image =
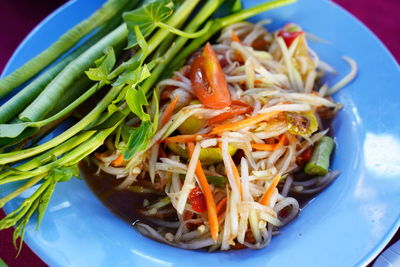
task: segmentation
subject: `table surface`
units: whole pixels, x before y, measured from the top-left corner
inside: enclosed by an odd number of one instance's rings
[[[16,0],[12,1],[0,1],[0,9],[3,13],[0,17],[0,25],[5,26],[0,28],[0,70],[3,69],[13,52],[18,45],[29,32],[43,19],[49,14],[65,2],[65,0],[51,0],[53,1],[41,0],[32,1],[26,0]],[[400,49],[397,48],[400,43],[400,24],[398,24],[398,14],[400,14],[400,0],[335,0],[335,2],[342,6],[358,18],[374,32],[384,43],[400,63]],[[28,267],[33,267],[46,266],[29,248],[28,246],[24,245],[19,256],[16,257],[17,252],[12,245],[12,229],[0,231],[0,238],[1,242],[0,251],[0,258],[4,260],[9,266]],[[389,244],[399,240],[400,235],[399,230],[396,235]],[[5,215],[0,209],[0,219]]]

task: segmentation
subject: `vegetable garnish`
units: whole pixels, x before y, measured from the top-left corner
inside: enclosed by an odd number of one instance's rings
[[[282,30],[278,32],[278,36],[282,37],[284,40],[288,48],[289,48],[296,38],[303,34],[303,32],[301,29],[301,28],[296,25],[292,24],[287,24]]]
[[[174,136],[166,138],[164,141],[166,144],[173,143],[179,143],[192,142],[201,141],[201,140],[203,137],[203,135],[176,135],[178,136]]]
[[[202,213],[206,211],[207,210],[207,206],[206,201],[204,195],[200,189],[199,187],[196,187],[192,189],[189,195],[189,201],[192,206],[193,210],[197,212]]]
[[[200,184],[203,193],[206,200],[207,207],[208,219],[210,230],[211,235],[214,241],[217,241],[218,237],[218,229],[219,227],[215,201],[206,177],[202,168],[200,161],[198,161],[196,167],[196,174]],[[192,155],[194,150],[194,145],[192,142],[188,142],[187,145],[189,152],[190,155]]]
[[[278,175],[274,177],[271,183],[266,191],[260,200],[259,203],[263,205],[268,205],[270,204],[270,200],[278,184],[281,179],[281,175]]]
[[[287,114],[286,112],[286,118],[288,126],[288,129],[289,133],[296,135],[307,136],[311,135],[313,133],[318,130],[318,122],[316,117],[313,112],[299,113],[292,113],[288,112]]]
[[[207,123],[209,125],[213,125],[224,121],[234,117],[240,115],[247,113],[251,111],[251,107],[247,106],[248,107],[238,106],[235,107],[231,106],[230,110],[227,111],[208,120]]]
[[[234,31],[232,29],[231,35],[232,41],[236,42],[241,43],[241,41]]]
[[[231,162],[232,169],[236,184],[239,189],[240,196],[243,197],[242,182],[241,184],[240,175],[238,169],[232,158],[229,155],[229,158]]]
[[[219,125],[213,128],[211,132],[211,134],[217,134],[228,131],[234,131],[247,127],[272,118],[281,113],[278,111],[272,111],[272,112],[260,114],[253,117],[250,117],[246,119],[230,123]]]
[[[116,159],[111,162],[111,165],[117,167],[122,165],[124,158],[123,154],[119,154],[119,155]]]
[[[226,206],[227,202],[227,197],[224,197],[223,199],[219,201],[216,207],[217,214],[219,214],[223,207]]]
[[[192,87],[195,94],[202,103],[207,107],[217,109],[227,107],[231,105],[231,98],[228,90],[227,83],[220,64],[217,57],[210,44],[207,43],[202,54],[196,57],[191,65],[190,76],[192,83]]]
[[[160,121],[160,127],[163,127],[170,119],[174,111],[179,99],[178,95],[177,98],[176,96],[167,107]]]
[[[251,144],[252,148],[257,149],[255,150],[269,151],[273,151],[278,149],[283,145],[286,140],[286,135],[283,134],[279,139],[278,143],[274,144],[270,144],[256,143]]]
[[[330,158],[332,151],[334,147],[334,142],[332,138],[328,136],[323,136],[317,143],[312,153],[311,159],[306,165],[304,169],[305,173],[310,175],[314,175],[323,176],[327,174],[329,170]]]

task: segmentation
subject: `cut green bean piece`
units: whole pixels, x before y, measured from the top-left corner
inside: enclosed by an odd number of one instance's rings
[[[330,156],[334,147],[334,142],[332,138],[327,136],[323,136],[317,143],[315,147],[310,160],[306,165],[304,169],[305,173],[309,175],[314,175],[323,176],[327,174],[329,170],[330,160]]]

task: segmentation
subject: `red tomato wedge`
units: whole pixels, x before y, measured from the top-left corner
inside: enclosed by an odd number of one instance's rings
[[[204,196],[200,188],[198,187],[196,187],[192,189],[189,195],[189,199],[190,203],[191,204],[194,211],[201,213],[205,212],[207,209],[206,201]]]
[[[191,66],[190,73],[190,77],[193,90],[198,99],[208,108],[218,109],[227,107],[231,105],[231,99],[226,80],[222,68],[218,59],[210,44],[207,43],[202,54],[196,57]]]
[[[282,37],[284,40],[288,48],[290,46],[298,36],[300,36],[303,32],[298,26],[291,24],[287,24],[278,34],[278,36]]]

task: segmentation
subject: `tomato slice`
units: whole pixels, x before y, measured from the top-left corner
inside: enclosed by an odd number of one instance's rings
[[[202,104],[209,108],[218,109],[227,107],[231,105],[231,99],[226,80],[222,68],[218,59],[210,44],[207,43],[202,54],[196,57],[191,66],[190,73],[190,77],[192,84],[193,91]]]
[[[192,207],[194,211],[201,213],[205,212],[207,209],[206,201],[204,196],[200,188],[198,187],[196,187],[192,189],[189,195],[189,200]]]
[[[280,32],[279,30],[278,36],[282,37],[284,40],[288,48],[293,43],[295,39],[303,33],[300,28],[296,25],[292,24],[287,24]]]

